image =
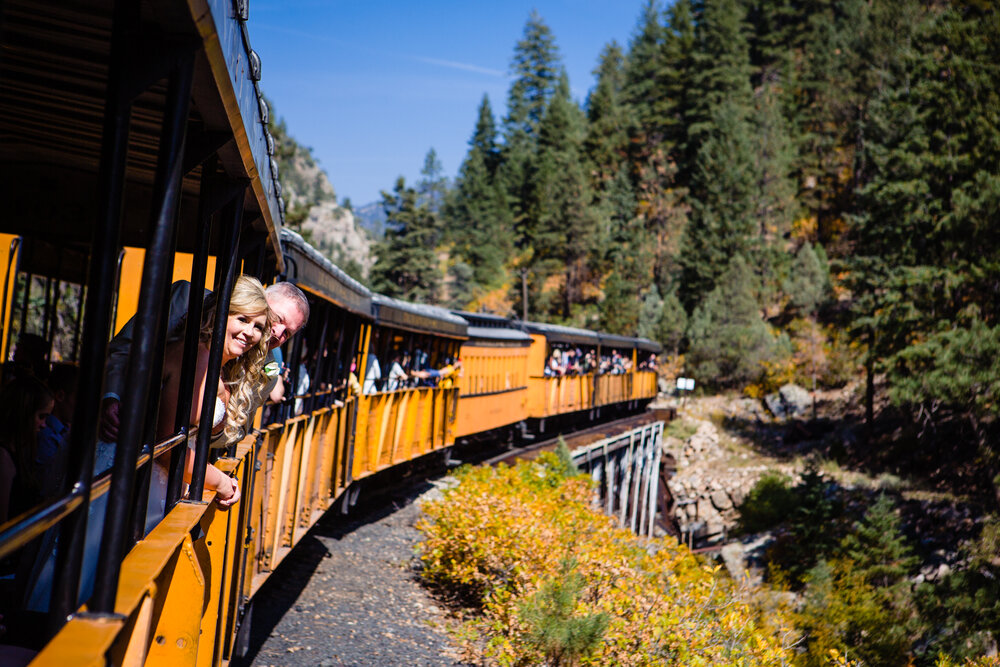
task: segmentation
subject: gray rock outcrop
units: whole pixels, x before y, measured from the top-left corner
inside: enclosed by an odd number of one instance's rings
[[[805,416],[811,408],[812,400],[809,391],[797,385],[789,383],[782,386],[779,391],[766,396],[764,400],[769,411],[778,419],[796,418]]]

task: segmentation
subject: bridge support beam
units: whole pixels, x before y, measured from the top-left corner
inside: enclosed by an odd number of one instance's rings
[[[662,441],[664,422],[659,421],[610,438],[593,443],[572,452],[574,463],[595,480],[598,496],[597,503],[608,515],[617,516],[620,526],[627,526],[638,535],[652,537],[658,512],[669,509],[658,507],[660,470],[662,458]]]

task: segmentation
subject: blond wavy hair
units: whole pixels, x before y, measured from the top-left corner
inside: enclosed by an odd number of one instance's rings
[[[246,275],[240,275],[236,281],[230,299],[228,316],[244,315],[253,317],[263,314],[267,316],[261,340],[254,346],[222,367],[222,380],[230,391],[230,397],[226,407],[226,416],[224,434],[227,443],[239,442],[246,434],[257,398],[268,381],[264,368],[269,349],[268,344],[273,316],[269,308],[263,286],[257,279]],[[199,336],[202,343],[207,345],[211,342],[216,306],[216,299],[213,293],[207,297]]]

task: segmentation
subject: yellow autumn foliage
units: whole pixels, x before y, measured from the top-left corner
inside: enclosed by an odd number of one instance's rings
[[[703,665],[770,666],[791,664],[795,634],[766,618],[753,603],[748,592],[672,538],[646,540],[618,527],[615,521],[592,508],[591,481],[585,476],[565,476],[555,455],[543,454],[538,461],[494,468],[464,468],[459,475],[460,483],[438,500],[423,505],[427,518],[418,525],[426,537],[419,550],[426,581],[474,612],[460,634],[468,658],[474,662],[504,666],[539,665]],[[524,611],[566,574],[566,563],[572,563],[574,581],[581,582],[571,609],[575,619],[600,618],[608,621],[598,642],[580,654],[544,652],[537,640],[538,631]]]

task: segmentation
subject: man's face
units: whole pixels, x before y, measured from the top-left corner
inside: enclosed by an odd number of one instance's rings
[[[271,349],[278,347],[298,332],[305,325],[305,319],[294,301],[280,295],[266,297],[274,318],[271,328],[271,337],[268,343]]]

